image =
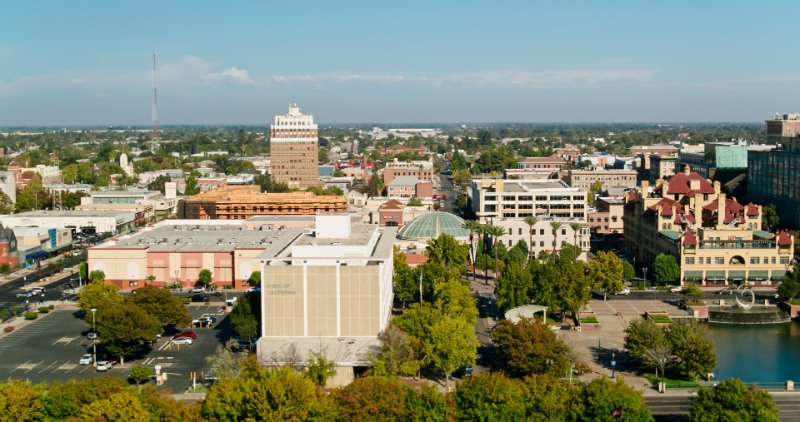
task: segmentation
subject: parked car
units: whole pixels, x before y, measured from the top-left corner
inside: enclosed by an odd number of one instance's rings
[[[106,361],[99,361],[97,364],[96,370],[99,372],[105,372],[111,369],[113,366],[112,362]]]
[[[189,345],[193,343],[193,339],[188,337],[182,337],[178,338],[173,338],[170,343],[173,345]]]
[[[28,291],[35,295],[43,295],[45,292],[45,288],[43,287],[33,287]]]
[[[173,339],[182,338],[187,337],[192,339],[196,339],[197,336],[195,332],[190,330],[187,330],[173,335]]]
[[[192,296],[191,297],[191,301],[194,302],[205,302],[209,300],[208,296],[206,294],[202,293],[200,294],[196,294]]]
[[[679,293],[683,292],[684,287],[682,286],[675,286],[670,289],[671,292],[675,293]]]
[[[16,297],[21,298],[28,298],[34,296],[27,291],[23,291],[25,292],[18,293],[16,296]]]
[[[85,354],[80,358],[79,363],[81,365],[88,365],[92,364],[93,360],[93,356],[90,354]]]
[[[459,368],[455,371],[453,375],[459,378],[470,377],[472,376],[473,372],[473,367],[468,365],[467,366],[463,366]]]
[[[236,303],[238,299],[238,297],[234,297],[236,296],[232,297],[231,297],[226,300],[226,306],[234,306]]]
[[[251,287],[247,289],[246,288],[246,292],[251,293],[260,293],[260,287],[256,286],[252,287]]]
[[[210,318],[204,317],[202,317],[197,319],[193,319],[192,324],[192,326],[207,327],[212,326],[213,322]]]
[[[213,322],[216,322],[217,319],[216,316],[215,316],[211,314],[204,314],[199,318],[202,319],[209,319]]]
[[[97,340],[97,334],[94,332],[89,332],[87,335],[87,339],[89,340],[93,340],[93,341]]]
[[[630,293],[630,289],[626,287],[621,290],[613,293],[615,294],[613,295],[629,295]]]
[[[205,292],[205,288],[202,286],[195,286],[190,289],[190,293],[203,293]]]
[[[722,295],[727,294],[729,295],[734,293],[734,290],[732,289],[725,289],[718,291],[717,294],[721,294]]]

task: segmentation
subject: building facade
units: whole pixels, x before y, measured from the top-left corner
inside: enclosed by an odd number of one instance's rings
[[[178,206],[178,218],[185,219],[224,220],[244,220],[256,215],[313,215],[319,213],[335,213],[344,212],[346,208],[345,197],[336,195],[324,195],[318,196],[311,192],[269,193],[260,193],[260,186],[252,185],[228,186],[217,189],[182,199]]]
[[[285,183],[290,187],[302,189],[313,186],[321,186],[318,174],[318,127],[313,120],[313,116],[301,112],[300,108],[292,102],[286,115],[277,115],[270,129],[270,141],[271,161],[270,168],[272,180],[278,183]]]
[[[743,205],[722,193],[720,183],[710,181],[684,167],[684,171],[676,174],[668,180],[661,180],[651,189],[649,183],[643,182],[639,190],[627,195],[624,210],[624,241],[640,264],[652,266],[658,254],[673,255],[680,266],[682,283],[693,282],[705,286],[724,286],[746,282],[762,285],[772,284],[781,280],[787,271],[794,255],[794,239],[785,232],[771,233],[761,228],[761,207],[752,203]]]
[[[586,220],[586,203],[587,193],[579,189],[570,187],[561,180],[513,180],[485,177],[472,179],[469,192],[472,208],[478,218],[487,221],[493,218],[522,218],[533,215],[561,219]]]
[[[567,179],[570,187],[580,189],[588,192],[591,186],[597,182],[601,183],[601,187],[605,190],[612,187],[618,187],[634,189],[637,185],[637,172],[632,170],[569,170]]]
[[[795,116],[795,120],[789,120],[773,122],[767,121],[768,137],[775,148],[771,150],[758,150],[752,149],[748,151],[748,167],[747,171],[748,187],[748,196],[754,201],[764,204],[775,205],[776,209],[781,217],[781,221],[787,223],[796,228],[800,228],[800,172],[800,121],[796,120],[798,115],[787,115]],[[773,128],[774,133],[770,134],[770,124],[776,125],[782,123],[790,127],[779,132],[777,128]],[[778,134],[785,133],[792,135],[792,128],[796,123],[798,131],[793,137],[777,137]]]
[[[518,162],[518,169],[540,169],[557,170],[559,171],[564,169],[568,163],[559,156],[554,154],[554,155],[547,157],[527,157]]]
[[[555,247],[556,254],[560,252],[564,244],[578,246],[581,250],[578,259],[586,261],[590,245],[590,231],[585,220],[553,219],[540,218],[533,226],[529,226],[522,218],[500,218],[491,220],[491,224],[502,228],[507,232],[498,240],[510,248],[522,240],[527,245],[533,256],[537,256],[541,252],[552,253]]]
[[[766,120],[766,136],[767,144],[774,145],[783,143],[786,139],[800,137],[800,113],[791,113],[789,114],[784,114],[783,116],[777,115],[774,119]]]

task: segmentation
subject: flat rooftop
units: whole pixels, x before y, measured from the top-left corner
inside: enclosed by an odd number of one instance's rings
[[[1,216],[4,218],[24,218],[57,217],[115,217],[125,215],[129,215],[131,211],[99,210],[34,210],[11,215]]]

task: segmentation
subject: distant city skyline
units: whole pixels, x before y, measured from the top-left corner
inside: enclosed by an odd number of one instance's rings
[[[758,122],[776,115],[800,111],[800,59],[793,51],[794,28],[800,5],[793,1],[720,3],[683,1],[647,4],[633,1],[521,2],[306,2],[301,6],[288,2],[84,2],[6,2],[3,6],[4,23],[0,27],[0,126],[150,126],[152,49],[158,58],[159,126],[202,124],[213,125],[242,124],[268,126],[274,115],[282,114],[293,99],[320,124],[355,123],[447,123]]]

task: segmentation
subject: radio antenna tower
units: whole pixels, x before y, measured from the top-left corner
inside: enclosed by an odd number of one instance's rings
[[[151,124],[152,124],[151,131],[152,129],[151,138],[151,151],[154,152],[155,150],[156,143],[159,137],[158,134],[158,112],[157,99],[156,76],[156,54],[154,48],[152,54],[153,63],[152,86]]]

